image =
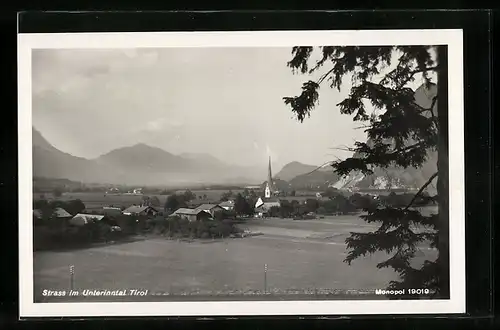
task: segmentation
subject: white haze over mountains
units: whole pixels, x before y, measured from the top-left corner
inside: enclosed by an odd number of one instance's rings
[[[339,91],[323,87],[320,92],[320,103],[309,118],[300,124],[293,116],[290,109],[283,102],[282,97],[297,95],[303,82],[314,77],[293,74],[286,64],[291,58],[291,48],[174,48],[109,50],[61,49],[34,50],[32,56],[32,107],[34,131],[34,171],[43,176],[55,175],[75,180],[143,184],[196,181],[211,182],[262,182],[266,179],[268,156],[272,157],[273,172],[277,173],[287,164],[294,162],[318,166],[337,157],[344,158],[351,154],[332,148],[366,140],[366,135],[349,116],[340,114],[336,105],[347,96],[349,86]],[[415,88],[422,80],[416,79]]]
[[[340,92],[325,89],[321,96],[321,103],[311,118],[301,123],[293,118],[291,110],[284,103],[281,97],[297,95],[303,82],[310,77],[293,74],[286,64],[291,58],[291,48],[185,48],[106,50],[64,50],[50,49],[33,51],[33,124],[51,144],[63,151],[78,157],[95,158],[115,149],[142,143],[176,154],[189,153],[207,153],[229,164],[257,166],[266,165],[268,156],[272,156],[273,166],[277,169],[294,160],[318,166],[330,159],[334,146],[351,143],[358,138],[365,138],[362,130],[353,130],[356,125],[349,116],[342,115],[334,108],[347,94],[348,90]]]

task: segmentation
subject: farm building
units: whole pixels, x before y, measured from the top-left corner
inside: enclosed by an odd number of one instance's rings
[[[232,211],[234,208],[234,201],[230,200],[229,201],[225,201],[218,204],[221,207],[228,211]]]
[[[73,226],[80,227],[93,223],[98,222],[104,224],[109,225],[111,232],[121,232],[121,227],[119,227],[115,220],[112,219],[107,216],[103,215],[89,214],[85,214],[79,213],[69,220],[69,224]]]
[[[74,216],[74,217],[69,220],[70,224],[76,226],[83,226],[89,223],[97,221],[101,221],[105,219],[105,215],[88,214],[84,214],[80,213]]]
[[[262,217],[266,214],[267,214],[271,207],[280,207],[281,203],[279,199],[275,198],[263,198],[259,197],[255,205],[255,215],[258,217]]]
[[[224,208],[218,205],[214,204],[203,204],[195,208],[197,210],[202,210],[212,215],[210,216],[214,216],[215,212],[224,210]]]
[[[191,208],[196,208],[202,205],[207,204],[216,204],[219,202],[213,199],[194,199],[192,200],[187,202],[188,207]]]
[[[52,214],[50,218],[43,222],[43,211],[39,209],[33,210],[33,219],[35,225],[45,225],[58,226],[62,228],[66,227],[69,221],[72,217],[72,215],[62,208],[59,207],[52,210]]]
[[[260,206],[267,205],[268,207],[277,206],[279,207],[281,205],[280,200],[281,199],[275,198],[265,198],[259,197],[256,202],[255,204],[255,208],[259,208]]]
[[[179,216],[188,220],[192,222],[195,221],[206,220],[211,218],[211,214],[203,210],[195,209],[184,208],[180,208],[174,212],[171,216]]]
[[[53,210],[53,214],[56,218],[61,219],[68,219],[72,217],[72,215],[62,208],[58,207]],[[34,209],[36,210],[33,210],[33,217],[38,220],[42,219],[42,210],[38,209]]]
[[[159,211],[150,206],[143,206],[133,205],[123,211],[124,216],[125,215],[129,215],[150,216],[155,216],[158,212]]]
[[[107,216],[118,216],[122,214],[122,210],[120,208],[114,207],[105,207],[107,206],[103,207],[103,214]]]
[[[39,209],[33,210],[33,218],[35,226],[44,226],[48,225],[51,227],[57,227],[62,230],[63,230],[68,226],[69,222],[72,217],[72,215],[62,208],[59,207],[52,210],[52,216],[48,219],[43,219],[43,211]]]

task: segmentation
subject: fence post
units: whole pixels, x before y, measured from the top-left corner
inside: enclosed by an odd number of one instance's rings
[[[74,265],[71,265],[70,268],[70,289],[73,290],[74,288],[74,275],[75,271],[74,269]]]
[[[264,292],[267,293],[267,264],[265,264],[264,267]]]

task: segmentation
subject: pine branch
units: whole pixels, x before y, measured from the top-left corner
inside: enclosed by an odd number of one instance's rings
[[[374,126],[370,125],[363,125],[361,126],[353,128],[357,130],[358,129],[368,128],[372,128]]]
[[[414,144],[407,146],[406,147],[397,149],[389,153],[388,155],[396,155],[396,154],[404,152],[415,148],[420,147],[422,146],[424,142],[422,141],[421,141]]]
[[[438,66],[433,66],[435,67],[428,67],[417,69],[410,71],[410,75],[403,81],[397,86],[396,90],[400,90],[401,89],[413,78],[415,74],[424,72],[429,71],[434,71],[438,69]]]
[[[313,170],[307,173],[303,174],[305,176],[313,173],[319,170],[325,166],[327,165],[331,165],[332,162],[328,161],[330,162],[327,162],[319,166]]]
[[[351,152],[355,152],[358,151],[354,148],[350,148],[346,147],[347,148],[338,147],[334,147],[329,149],[341,151]]]
[[[412,199],[409,204],[405,207],[405,211],[409,209],[415,201],[421,194],[430,183],[438,176],[438,172],[437,172],[433,174],[427,181],[419,190]]]
[[[334,67],[331,69],[319,78],[317,82],[315,82],[319,85],[333,72],[335,71],[336,67]]]
[[[437,94],[436,96],[433,97],[431,105],[429,110],[434,123],[439,130],[439,123],[434,113],[434,110],[433,110],[438,98]]]

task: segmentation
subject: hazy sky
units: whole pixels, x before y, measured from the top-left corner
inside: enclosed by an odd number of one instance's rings
[[[115,148],[145,143],[176,154],[185,152],[208,153],[229,163],[244,164],[265,164],[270,153],[278,167],[293,160],[318,165],[332,159],[332,153],[342,158],[346,155],[330,148],[342,145],[351,145],[355,139],[365,139],[362,130],[353,130],[360,124],[352,122],[352,117],[340,114],[336,104],[346,97],[348,90],[338,91],[323,86],[320,91],[320,103],[309,118],[300,124],[293,116],[290,108],[285,105],[281,97],[299,95],[301,84],[310,78],[302,75],[293,75],[285,63],[291,59],[291,48],[167,48],[163,49],[99,50],[33,50],[33,124],[49,142],[61,150],[76,156],[94,158]]]

